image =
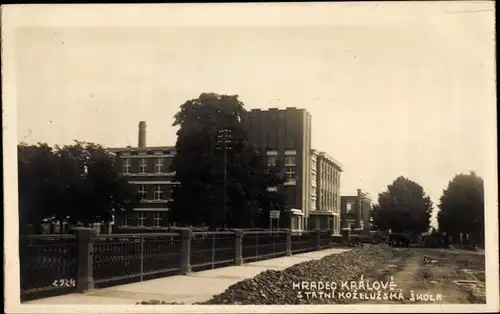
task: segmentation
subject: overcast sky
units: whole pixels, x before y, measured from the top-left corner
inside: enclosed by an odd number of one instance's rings
[[[175,145],[176,131],[172,126],[173,116],[184,101],[198,97],[203,92],[238,94],[247,109],[292,106],[307,109],[312,115],[312,146],[326,152],[345,165],[341,186],[341,195],[353,195],[359,187],[374,197],[398,176],[403,175],[421,184],[436,203],[454,174],[473,170],[482,176],[487,171],[484,157],[487,152],[485,139],[495,131],[495,114],[494,25],[492,3],[384,3],[377,4],[334,3],[320,8],[304,5],[296,9],[241,9],[214,19],[215,5],[205,14],[192,15],[185,27],[169,25],[167,16],[175,18],[172,8],[160,7],[138,10],[102,10],[94,20],[88,18],[90,10],[65,15],[65,22],[54,23],[49,14],[38,16],[37,26],[19,29],[16,35],[16,59],[18,122],[18,140],[30,143],[69,144],[75,139],[95,142],[108,146],[137,145],[137,125],[140,120],[147,121],[147,145]]]

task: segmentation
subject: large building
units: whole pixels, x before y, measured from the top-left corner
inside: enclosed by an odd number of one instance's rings
[[[362,192],[363,191],[360,189],[357,190],[357,195],[351,196],[341,196],[341,220],[342,228],[347,228],[352,230],[359,229],[366,231],[369,231],[371,227],[370,217],[371,209],[372,209],[371,200],[366,193]]]
[[[124,226],[167,226],[167,215],[171,198],[171,187],[177,183],[173,181],[175,173],[169,172],[169,168],[175,155],[175,147],[168,146],[150,147],[146,146],[146,123],[142,121],[139,124],[139,138],[137,147],[109,148],[109,151],[116,155],[117,166],[127,178],[130,183],[136,186],[141,198],[139,206],[135,208],[132,214],[120,216],[116,217],[116,224]]]
[[[268,164],[275,164],[279,161],[283,163],[287,180],[283,187],[278,187],[286,193],[288,200],[287,208],[291,210],[292,215],[289,228],[297,230],[303,230],[308,228],[308,218],[311,205],[310,197],[311,191],[311,160],[310,156],[311,146],[311,115],[304,109],[291,108],[281,109],[272,108],[267,110],[255,109],[246,112],[242,120],[249,133],[250,139],[260,150],[267,152]]]
[[[280,226],[298,230],[321,228],[333,229],[334,233],[339,233],[340,225],[340,199],[339,194],[341,165],[325,153],[311,150],[311,115],[304,109],[291,108],[281,109],[272,108],[268,110],[257,109],[246,111],[242,118],[242,122],[249,135],[249,139],[257,148],[266,153],[268,165],[283,164],[286,181],[279,189],[287,195],[287,206],[292,216],[282,218],[285,224]],[[117,155],[117,165],[132,184],[136,185],[142,199],[140,204],[129,217],[123,217],[118,224],[136,226],[166,226],[171,194],[171,187],[179,183],[173,182],[175,173],[168,171],[175,153],[175,146],[150,147],[146,146],[146,123],[142,121],[139,124],[139,142],[137,147],[110,148],[109,150]]]
[[[324,152],[320,152],[316,150],[311,150],[311,195],[310,193],[311,206],[308,219],[310,228],[331,229],[336,234],[340,234],[341,217],[340,212],[340,184],[341,174],[343,167],[339,162]]]

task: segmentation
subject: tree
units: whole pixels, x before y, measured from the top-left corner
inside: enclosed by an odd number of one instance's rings
[[[51,148],[46,144],[30,145],[22,144],[18,146],[19,174],[19,194],[20,222],[22,227],[29,224],[38,225],[45,219],[52,219],[56,221],[66,221],[72,223],[80,222],[86,224],[97,222],[107,222],[111,220],[114,213],[121,210],[131,210],[140,199],[133,187],[117,172],[114,158],[102,146],[91,143],[77,142],[73,145]]]
[[[58,179],[58,159],[53,149],[44,143],[29,146],[23,143],[18,146],[18,185],[19,207],[19,217],[20,231],[23,232],[26,227],[31,224],[36,226],[44,219],[52,217],[60,195],[57,187],[60,186]]]
[[[176,153],[170,169],[175,172],[175,181],[181,183],[173,189],[173,201],[170,218],[177,223],[197,225],[206,224],[211,227],[222,227],[226,225],[233,227],[248,227],[252,225],[259,214],[271,207],[285,207],[277,192],[268,191],[267,188],[281,183],[283,179],[278,175],[279,171],[266,168],[264,156],[249,142],[247,133],[241,121],[245,112],[243,103],[239,101],[237,95],[230,96],[211,93],[203,93],[197,98],[185,102],[175,116],[173,126],[180,126],[177,134]]]
[[[375,205],[372,212],[372,218],[375,226],[381,230],[392,230],[392,232],[406,232],[415,234],[429,231],[430,220],[432,209],[432,203],[429,196],[426,195],[422,187],[418,184],[402,176],[400,176],[383,192],[378,195],[378,204]]]
[[[440,199],[438,218],[439,230],[458,240],[460,233],[469,234],[477,242],[484,243],[484,183],[482,178],[472,172],[469,174],[458,174],[451,180]]]

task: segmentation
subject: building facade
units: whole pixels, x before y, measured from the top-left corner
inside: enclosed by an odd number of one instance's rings
[[[311,206],[308,219],[310,228],[327,229],[333,230],[333,234],[340,234],[341,217],[340,212],[340,184],[343,167],[340,163],[324,152],[320,152],[316,150],[311,150],[310,159],[311,157],[311,192],[310,196]]]
[[[310,156],[311,146],[311,115],[306,110],[289,107],[285,109],[272,108],[268,110],[255,109],[246,112],[242,121],[249,134],[250,140],[259,149],[266,152],[269,165],[274,165],[279,162],[284,165],[284,171],[287,179],[286,183],[278,188],[286,193],[288,200],[287,207],[291,213],[289,228],[296,230],[302,230],[307,229],[308,219],[311,203],[310,199],[311,187],[311,160]]]
[[[360,189],[357,190],[357,195],[353,196],[341,196],[341,220],[342,228],[347,228],[353,230],[362,230],[367,233],[371,228],[371,219],[370,215],[372,207],[371,200],[366,193],[362,192],[363,191]]]
[[[139,139],[137,147],[108,148],[108,150],[115,154],[117,166],[130,183],[134,185],[141,196],[141,200],[139,206],[134,209],[132,213],[115,217],[115,224],[123,226],[167,226],[168,220],[169,203],[171,202],[172,185],[178,184],[173,181],[175,173],[169,171],[172,160],[175,155],[175,147],[168,146],[150,147],[146,146],[146,123],[142,121],[139,124]]]

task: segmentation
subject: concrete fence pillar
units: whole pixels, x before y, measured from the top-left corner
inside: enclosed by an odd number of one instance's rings
[[[235,231],[234,229],[235,237],[235,266],[239,266],[243,265],[243,259],[242,255],[243,255],[242,249],[243,245],[243,240],[244,234],[243,230],[237,229]]]
[[[191,248],[192,230],[188,228],[178,228],[177,230],[180,234],[181,249],[180,252],[180,274],[185,275],[191,273],[190,255],[191,257]]]
[[[341,230],[342,242],[344,244],[348,243],[350,240],[350,229],[346,228]]]
[[[333,240],[332,238],[333,234],[333,230],[329,230],[327,231],[328,243],[327,241],[328,248],[332,248],[333,246]]]
[[[287,231],[286,229],[286,256],[292,256],[292,230],[288,229]]]
[[[76,288],[77,292],[84,292],[95,289],[95,284],[93,276],[93,266],[94,244],[94,237],[96,233],[94,229],[90,228],[86,228],[78,227],[75,231],[77,243],[77,269]]]
[[[315,232],[316,246],[316,250],[321,250],[321,231],[320,229],[316,229]]]

